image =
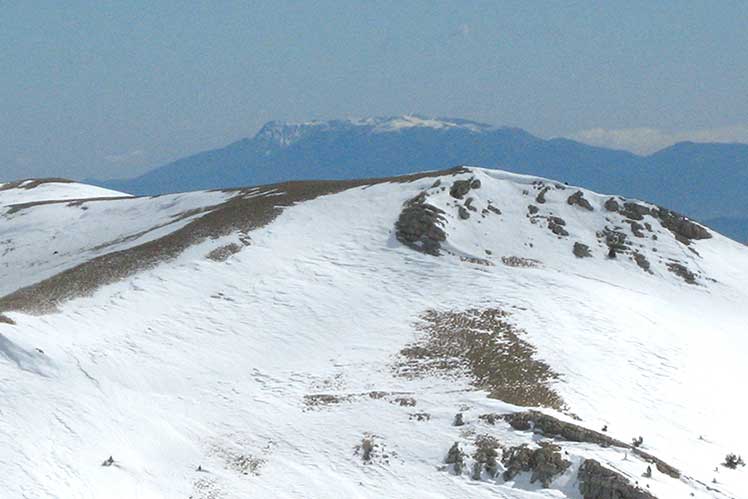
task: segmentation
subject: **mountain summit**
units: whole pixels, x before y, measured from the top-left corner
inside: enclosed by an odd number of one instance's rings
[[[264,125],[253,140],[266,142],[280,147],[287,147],[313,134],[350,132],[356,130],[362,133],[393,133],[411,129],[450,130],[465,130],[475,133],[487,132],[496,128],[489,125],[461,119],[439,118],[428,118],[416,115],[405,115],[390,117],[378,117],[359,119],[323,121],[314,121],[295,123],[272,121]]]
[[[625,152],[590,146],[566,139],[544,140],[518,128],[496,127],[466,120],[409,115],[405,116],[293,123],[269,122],[252,138],[244,139],[219,149],[203,152],[157,168],[135,179],[93,182],[108,188],[140,195],[264,184],[293,180],[370,178],[405,174],[433,168],[447,168],[460,164],[471,164],[558,179],[603,192],[615,192],[668,206],[710,223],[742,242],[748,240],[748,198],[742,191],[748,183],[748,145],[681,143],[646,157]]]
[[[76,199],[21,201],[15,194],[11,204],[1,206],[0,375],[4,384],[0,438],[0,461],[7,463],[2,486],[7,497],[191,497],[195,498],[290,497],[660,498],[693,497],[724,499],[748,496],[746,469],[738,464],[748,451],[748,440],[734,423],[740,408],[739,382],[746,379],[748,249],[675,211],[636,199],[598,193],[552,180],[483,168],[459,167],[373,180],[309,181],[148,197],[102,197],[94,190]]]

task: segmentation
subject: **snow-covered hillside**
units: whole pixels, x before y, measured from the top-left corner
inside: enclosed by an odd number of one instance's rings
[[[748,439],[739,424],[746,400],[740,388],[748,377],[746,323],[748,316],[748,249],[667,210],[546,180],[476,167],[377,181],[293,183],[242,190],[201,192],[148,198],[99,199],[0,207],[0,320],[0,463],[4,464],[3,497],[127,498],[342,497],[348,498],[567,497],[748,497],[748,472],[721,466],[727,453],[748,454]]]
[[[21,181],[6,183],[0,183],[0,207],[22,203],[33,203],[58,200],[69,200],[89,198],[118,197],[129,196],[123,193],[99,187],[74,182],[64,179],[26,179]]]

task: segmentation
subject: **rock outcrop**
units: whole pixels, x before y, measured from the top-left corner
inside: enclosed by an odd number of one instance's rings
[[[455,180],[450,188],[450,195],[457,199],[461,199],[472,189],[479,189],[481,186],[481,182],[477,179],[472,178],[464,180]]]
[[[445,459],[445,463],[452,466],[453,470],[456,475],[461,475],[464,468],[464,453],[460,448],[458,442],[455,442],[449,450]]]
[[[576,424],[562,421],[556,418],[540,412],[531,410],[530,411],[507,414],[502,416],[514,429],[524,431],[532,431],[543,436],[570,441],[591,443],[606,447],[612,446],[626,448],[646,461],[655,464],[659,471],[674,478],[680,478],[679,470],[663,461],[631,445]],[[497,420],[497,415],[482,415],[478,418],[492,424]]]
[[[679,241],[685,244],[690,244],[691,240],[707,239],[712,237],[711,233],[705,228],[682,215],[666,208],[658,207],[655,214],[665,228],[672,232]]]
[[[566,223],[562,218],[554,216],[550,216],[552,217],[548,217],[548,227],[550,231],[559,236],[568,236],[569,234],[564,227],[565,227]]]
[[[582,191],[577,191],[567,199],[567,204],[574,206],[578,206],[586,210],[590,211],[594,211],[592,206],[587,199],[584,198]]]
[[[414,198],[406,202],[396,224],[396,236],[399,241],[407,246],[424,253],[436,256],[440,254],[441,243],[446,240],[446,234],[442,227],[445,225],[444,211],[426,202],[427,194],[423,192]]]
[[[591,252],[588,245],[579,242],[575,242],[573,248],[573,253],[576,257],[580,258],[591,257]]]
[[[530,483],[540,482],[544,488],[548,488],[555,477],[567,470],[571,463],[563,458],[560,452],[561,448],[550,443],[541,442],[539,448],[531,449],[526,445],[508,448],[503,454],[502,461],[506,469],[503,474],[504,480],[511,480],[522,472],[531,472]]]
[[[578,472],[579,490],[584,499],[657,499],[652,494],[632,484],[622,475],[601,465],[599,462],[593,459],[586,459],[580,467]]]

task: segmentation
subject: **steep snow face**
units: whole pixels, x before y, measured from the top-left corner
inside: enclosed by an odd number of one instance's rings
[[[69,181],[62,179],[28,179],[16,182],[0,184],[0,207],[21,203],[29,203],[56,200],[66,200],[105,197],[126,197],[130,195],[117,191]]]
[[[746,339],[748,256],[746,248],[716,234],[707,239],[677,239],[649,204],[636,203],[648,212],[611,208],[608,197],[541,179],[473,168],[460,174],[358,187],[291,205],[271,223],[246,235],[232,234],[193,245],[176,258],[61,305],[58,313],[40,316],[8,313],[15,325],[0,324],[0,374],[3,380],[0,462],[6,463],[3,488],[10,497],[432,497],[580,497],[577,471],[585,459],[594,459],[660,497],[747,497],[746,469],[729,470],[718,465],[728,452],[748,453],[748,437],[734,424],[745,405],[737,383],[748,376]],[[471,478],[478,443],[491,437],[505,447],[527,444],[534,449],[541,437],[480,416],[517,412],[524,408],[488,397],[490,387],[481,385],[465,367],[447,374],[426,368],[420,376],[402,375],[403,350],[423,339],[419,327],[427,310],[464,312],[471,309],[501,310],[540,360],[560,376],[551,385],[568,406],[566,415],[544,408],[546,413],[587,426],[625,442],[642,435],[642,449],[682,470],[681,479],[672,478],[652,465],[652,477],[641,477],[649,464],[629,449],[558,440],[569,466],[544,489],[526,471],[508,480],[483,472]],[[396,224],[414,198],[435,208],[442,235],[436,256],[402,245]],[[86,227],[168,218],[162,198],[92,202]],[[219,193],[195,193],[179,200],[192,206],[221,202]],[[454,442],[465,454],[463,471],[444,461]],[[220,262],[205,256],[232,243],[242,249]],[[42,218],[42,210],[73,208],[51,204],[29,208],[25,216]],[[669,269],[674,262],[694,273],[693,284]],[[590,257],[575,257],[574,242],[587,245]],[[591,209],[568,202],[579,191]],[[116,236],[88,235],[77,222],[83,238],[98,241]],[[650,264],[647,271],[633,255],[642,254]],[[19,245],[27,232],[18,230],[14,238]],[[454,426],[455,414],[462,413],[463,425]],[[112,466],[100,466],[111,454]]]
[[[466,120],[445,118],[428,118],[416,115],[405,115],[392,117],[374,117],[358,119],[322,121],[313,121],[298,123],[292,123],[273,121],[266,124],[258,133],[256,138],[263,139],[278,147],[286,147],[311,134],[323,132],[335,132],[358,129],[366,133],[391,133],[413,128],[426,128],[438,130],[455,129],[461,129],[476,133],[496,129],[492,126]]]

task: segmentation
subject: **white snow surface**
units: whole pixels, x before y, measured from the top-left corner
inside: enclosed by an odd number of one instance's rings
[[[125,249],[162,237],[182,227],[198,216],[190,211],[219,204],[236,195],[229,192],[212,191],[137,198],[126,195],[119,199],[94,199],[101,196],[98,188],[86,189],[75,188],[55,192],[64,200],[75,199],[71,202],[45,203],[17,210],[13,205],[0,206],[0,296],[47,278],[98,256]],[[93,199],[80,198],[85,193],[92,195]],[[30,190],[31,198],[37,194]]]
[[[464,121],[458,121],[442,118],[427,118],[416,115],[405,115],[375,122],[374,132],[393,132],[416,127],[438,129],[461,128],[477,133],[492,128],[488,126],[476,123]]]
[[[288,147],[310,134],[322,131],[335,131],[359,128],[365,129],[370,133],[394,133],[413,128],[429,128],[438,130],[455,129],[467,130],[473,133],[479,133],[496,129],[495,127],[471,121],[458,119],[426,117],[413,114],[385,117],[374,117],[340,120],[322,121],[318,120],[302,122],[281,122],[275,121],[267,123],[258,133],[258,137],[263,138],[280,147]]]
[[[37,316],[9,312],[16,325],[0,324],[0,461],[3,471],[2,497],[16,498],[333,498],[580,497],[574,473],[582,459],[592,457],[646,486],[658,497],[748,497],[748,472],[718,466],[728,452],[748,454],[748,439],[739,422],[745,418],[748,341],[748,249],[722,236],[691,242],[699,257],[648,216],[658,240],[631,237],[653,265],[649,275],[628,258],[608,259],[594,234],[613,216],[601,206],[608,197],[581,189],[594,208],[592,213],[565,202],[577,188],[551,188],[538,214],[564,217],[569,236],[558,238],[541,223],[532,224],[525,214],[536,193],[533,178],[471,167],[471,172],[441,178],[444,191],[430,178],[356,188],[306,201],[285,209],[274,222],[251,233],[252,244],[222,263],[204,258],[209,251],[238,239],[235,235],[194,245],[176,259],[61,305],[59,313]],[[475,434],[488,433],[511,445],[538,439],[500,423],[492,427],[478,420],[478,414],[522,409],[491,398],[464,379],[396,377],[391,368],[399,350],[417,338],[414,324],[425,310],[463,310],[471,308],[498,308],[507,311],[543,360],[562,376],[554,386],[582,424],[628,442],[641,434],[644,450],[678,467],[686,477],[678,481],[654,470],[652,479],[640,477],[647,463],[621,449],[561,442],[574,465],[547,490],[529,482],[529,473],[512,481],[453,475],[442,462],[454,441],[469,451]],[[87,210],[61,203],[39,206],[0,216],[0,239],[17,248],[0,259],[4,294],[97,255],[92,248],[170,221],[175,213],[221,202],[228,194],[214,192],[86,203]],[[403,246],[395,239],[394,226],[404,202],[427,189],[430,203],[445,210],[448,254],[429,256]],[[475,177],[483,184],[469,193],[478,211],[461,221],[448,187],[453,180]],[[675,258],[700,272],[698,285],[690,285],[664,268],[668,258]],[[390,458],[364,464],[355,449],[369,435]],[[350,396],[346,402],[312,409],[304,403],[305,395],[322,393]],[[414,408],[362,395],[372,391],[403,392],[416,399]],[[517,268],[502,264],[502,255],[538,259],[538,268]],[[594,257],[578,259],[570,251],[575,240],[589,244]],[[490,200],[503,214],[479,216]],[[466,426],[451,426],[456,412],[465,413]],[[415,412],[430,413],[429,422],[410,419]],[[471,263],[466,257],[485,259],[494,265]],[[111,454],[114,466],[99,465]]]
[[[53,200],[68,200],[106,197],[127,197],[131,195],[95,186],[74,182],[67,182],[53,181],[45,182],[33,187],[28,186],[34,179],[30,179],[20,183],[18,187],[2,189],[10,184],[0,182],[0,207],[21,203],[41,202]]]

